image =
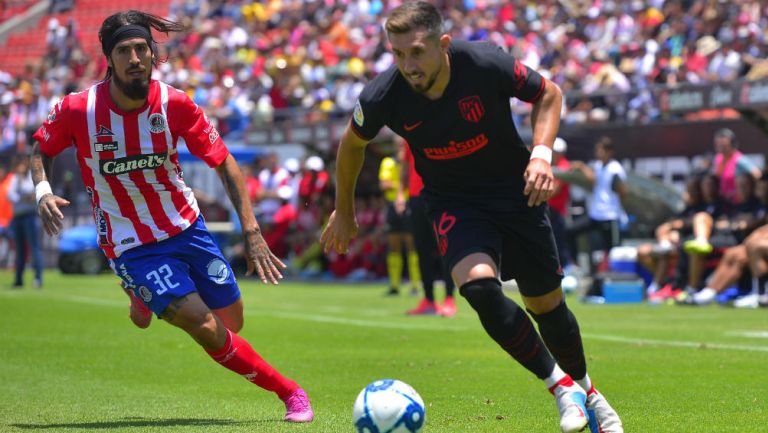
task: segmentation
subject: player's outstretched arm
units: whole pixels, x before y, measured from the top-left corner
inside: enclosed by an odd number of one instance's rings
[[[270,282],[277,285],[282,276],[279,270],[287,267],[272,253],[262,235],[258,224],[254,215],[243,177],[235,158],[231,154],[215,169],[238,215],[243,230],[247,267],[246,275],[251,275],[255,271],[264,283]]]
[[[71,202],[53,194],[48,179],[47,173],[51,172],[53,160],[40,152],[39,143],[35,142],[32,153],[30,163],[32,177],[35,187],[38,213],[42,219],[44,228],[48,235],[55,235],[61,232],[63,228],[63,222],[64,216],[59,208],[68,206]]]
[[[320,236],[320,242],[325,252],[333,250],[341,254],[347,251],[350,240],[357,235],[358,227],[355,216],[354,197],[356,183],[363,164],[367,141],[361,138],[347,126],[343,134],[337,154],[336,169],[336,190],[335,209],[330,216],[328,223]]]
[[[532,108],[533,148],[531,159],[524,174],[525,182],[524,194],[528,197],[528,206],[537,206],[547,201],[554,193],[555,180],[551,167],[551,161],[552,147],[558,131],[560,122],[560,113],[562,105],[562,94],[559,88],[549,80],[545,80],[545,88],[540,98],[534,103]]]

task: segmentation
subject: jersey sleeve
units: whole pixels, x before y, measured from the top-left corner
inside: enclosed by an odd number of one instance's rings
[[[738,174],[747,174],[751,173],[754,169],[759,169],[759,167],[751,161],[749,157],[743,155],[736,161],[736,170]]]
[[[627,175],[623,167],[620,162],[613,160],[609,166],[609,170],[613,177],[618,177],[622,182],[626,182],[627,178]]]
[[[224,161],[229,154],[228,150],[215,126],[209,120],[201,108],[196,104],[184,93],[176,90],[169,90],[176,95],[171,99],[174,103],[172,112],[170,103],[168,116],[175,124],[174,132],[183,138],[190,152],[203,161],[210,167],[217,167]]]
[[[501,76],[501,85],[505,93],[520,100],[531,103],[535,103],[539,98],[543,92],[545,84],[545,79],[537,72],[525,65],[514,57],[503,51],[503,49],[488,43],[489,59],[498,70]]]
[[[386,123],[385,115],[386,111],[384,107],[384,102],[378,94],[374,81],[364,88],[359,97],[354,109],[351,122],[350,123],[352,131],[362,139],[368,141],[372,140]]]
[[[45,121],[33,135],[33,137],[39,144],[41,152],[48,157],[53,157],[59,154],[67,148],[73,145],[74,142],[71,130],[70,113],[70,97],[66,96],[54,105],[51,109]]]

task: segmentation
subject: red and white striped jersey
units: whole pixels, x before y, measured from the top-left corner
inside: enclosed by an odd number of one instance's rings
[[[151,80],[147,103],[143,107],[129,112],[122,111],[114,103],[109,93],[109,81],[99,83],[82,92],[67,95],[53,107],[46,121],[34,134],[42,153],[52,158],[74,144],[83,180],[92,202],[93,214],[99,236],[99,244],[108,257],[114,258],[130,248],[159,241],[178,234],[187,228],[196,220],[200,211],[191,189],[184,183],[178,159],[177,143],[184,141],[189,151],[212,167],[220,166],[229,153],[218,132],[198,106],[183,92],[159,81]]]

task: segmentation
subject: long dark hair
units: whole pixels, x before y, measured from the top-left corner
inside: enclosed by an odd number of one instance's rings
[[[103,22],[99,32],[99,38],[103,48],[105,41],[109,41],[117,30],[121,27],[132,24],[144,27],[151,32],[151,29],[167,34],[171,32],[179,32],[187,30],[187,27],[180,23],[168,20],[158,16],[136,10],[129,10],[116,13],[106,18]],[[152,37],[149,44],[153,55],[157,53],[157,43]],[[112,75],[112,68],[108,67],[104,80],[108,80]],[[157,66],[158,60],[156,54],[152,60],[153,66]],[[111,53],[104,52],[104,54],[108,59]]]

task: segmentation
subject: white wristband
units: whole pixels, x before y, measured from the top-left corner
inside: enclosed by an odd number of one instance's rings
[[[538,144],[533,147],[531,154],[530,159],[538,158],[546,161],[551,164],[552,158],[552,150],[550,147],[543,144]]]
[[[35,187],[36,203],[37,201],[38,205],[42,197],[47,194],[52,194],[52,190],[50,185],[48,181],[40,181]]]

